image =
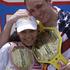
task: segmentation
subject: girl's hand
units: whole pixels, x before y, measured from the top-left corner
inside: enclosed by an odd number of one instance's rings
[[[66,65],[61,62],[58,63],[61,65],[61,66],[60,70],[70,70],[70,59],[67,65]]]

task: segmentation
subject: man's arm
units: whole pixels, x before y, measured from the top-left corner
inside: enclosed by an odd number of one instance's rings
[[[0,37],[0,49],[2,45],[3,46],[8,40],[10,36],[10,34],[11,28],[14,22],[14,20],[10,19],[9,19],[6,24],[3,31],[1,32]]]
[[[15,14],[10,17],[6,23],[6,24],[3,31],[0,35],[0,49],[2,45],[3,46],[8,40],[9,39],[12,26],[19,18],[21,18],[26,15],[28,16],[29,13],[28,13],[26,9],[19,9]]]

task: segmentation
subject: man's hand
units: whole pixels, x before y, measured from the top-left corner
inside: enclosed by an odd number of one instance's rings
[[[29,15],[29,12],[25,9],[20,9],[16,11],[8,20],[8,22],[13,22],[11,23],[15,22],[20,18],[24,17],[25,15],[25,17]]]

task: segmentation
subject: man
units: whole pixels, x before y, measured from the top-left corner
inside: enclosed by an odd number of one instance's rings
[[[26,0],[26,2],[27,8],[34,17],[38,20],[42,22],[44,26],[49,27],[56,27],[57,25],[58,12],[56,12],[56,10],[52,7],[51,0]],[[61,70],[70,70],[69,66],[70,68],[70,64],[67,65],[61,68]],[[61,64],[62,64],[62,63],[61,62]]]
[[[46,26],[56,26],[57,24],[56,25],[57,14],[59,13],[55,12],[55,11],[52,7],[50,2],[47,0],[37,0],[39,1],[35,0],[27,0],[27,7],[31,14],[35,17],[36,17],[36,19],[40,21]],[[48,16],[48,14],[49,14],[49,15]]]

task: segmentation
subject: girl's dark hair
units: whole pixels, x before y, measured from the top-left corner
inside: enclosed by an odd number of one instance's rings
[[[20,40],[19,35],[18,37],[17,31],[14,31],[14,32],[10,37],[8,41],[10,42],[15,41],[19,42]]]

